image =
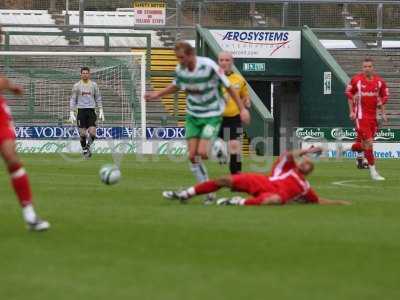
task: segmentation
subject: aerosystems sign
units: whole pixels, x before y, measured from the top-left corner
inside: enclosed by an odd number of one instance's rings
[[[269,31],[247,30],[209,30],[219,45],[223,50],[232,52],[235,58],[253,58],[300,59],[301,53],[301,31],[277,31],[273,30]]]
[[[354,128],[328,128],[308,127],[296,128],[294,135],[297,138],[304,141],[319,141],[346,142],[346,141],[351,142],[355,140],[357,135]],[[400,129],[387,129],[379,129],[375,137],[375,142],[391,142],[396,143],[400,142]]]

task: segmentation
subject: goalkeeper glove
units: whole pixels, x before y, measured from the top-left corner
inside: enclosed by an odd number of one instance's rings
[[[76,121],[76,117],[74,111],[70,111],[70,115],[69,120],[73,125]]]
[[[100,121],[104,121],[105,120],[104,115],[104,113],[103,108],[99,108],[99,117]]]

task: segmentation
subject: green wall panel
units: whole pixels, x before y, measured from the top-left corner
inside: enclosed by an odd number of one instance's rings
[[[336,127],[353,126],[348,116],[347,100],[344,93],[348,78],[341,68],[309,29],[304,29],[302,36],[302,47],[301,51],[302,55],[302,72],[300,110],[300,126],[305,127],[309,126],[328,127]],[[332,73],[332,91],[330,95],[324,95],[324,72],[328,71]]]

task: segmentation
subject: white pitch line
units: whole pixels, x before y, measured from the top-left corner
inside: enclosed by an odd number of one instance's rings
[[[346,187],[357,188],[376,188],[376,186],[366,185],[351,184],[353,183],[351,182],[371,182],[371,180],[363,179],[359,179],[361,180],[350,180],[338,181],[332,182],[332,185],[342,186]]]

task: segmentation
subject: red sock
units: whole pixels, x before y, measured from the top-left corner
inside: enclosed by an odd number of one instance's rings
[[[14,164],[10,166],[9,166],[8,170],[10,174],[11,180],[12,185],[17,196],[20,204],[23,208],[24,207],[32,203],[32,197],[30,185],[28,175],[27,175],[25,170],[22,166],[21,164]]]
[[[267,192],[260,194],[253,198],[246,199],[244,203],[244,205],[260,205],[269,203],[270,204],[276,204],[281,203],[279,204],[283,204],[285,203],[281,200],[280,199],[278,203],[276,199],[274,199],[274,198],[272,193]]]
[[[194,187],[196,195],[202,194],[206,194],[211,193],[216,191],[220,188],[215,181],[211,180],[210,180],[198,184]]]
[[[365,158],[366,158],[368,162],[368,166],[369,165],[371,166],[375,164],[375,160],[373,152],[373,148],[372,148],[365,150]]]
[[[245,200],[244,205],[253,206],[261,205],[263,201],[264,200],[260,197],[256,197],[254,198],[250,198]]]
[[[263,193],[253,198],[246,199],[244,203],[244,205],[260,205],[264,203],[266,199],[266,197],[270,194],[268,193]]]
[[[358,152],[362,152],[363,150],[363,148],[360,142],[357,142],[351,145],[353,146],[351,147],[352,151]]]

